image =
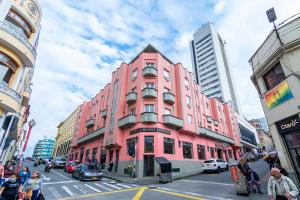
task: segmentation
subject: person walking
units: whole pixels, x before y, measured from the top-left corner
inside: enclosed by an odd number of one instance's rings
[[[40,175],[41,174],[37,171],[33,171],[32,174],[31,178],[27,179],[23,186],[23,192],[26,192],[25,197],[31,200],[37,200],[40,193],[41,193],[42,185],[42,181]]]
[[[20,169],[19,175],[20,179],[20,184],[23,185],[26,181],[27,179],[31,177],[31,173],[28,167],[24,167],[21,171]]]
[[[248,171],[248,173],[247,178],[250,190],[250,192],[254,192],[255,194],[256,190],[254,190],[254,187],[255,185],[259,194],[263,194],[261,190],[260,182],[259,182],[260,180],[258,174],[250,168]]]
[[[17,180],[17,178],[16,174],[12,174],[8,179],[6,182],[4,182],[0,189],[0,199],[3,200],[16,200],[18,199],[19,189],[20,191],[20,186]]]
[[[279,169],[277,168],[272,168],[271,171],[271,176],[269,179],[268,185],[267,190],[268,188],[268,194],[270,198],[270,200],[297,200],[297,196],[299,192],[297,188],[293,182],[290,178],[281,174]]]
[[[0,161],[0,188],[1,186],[4,182],[4,167],[2,163],[2,161]]]

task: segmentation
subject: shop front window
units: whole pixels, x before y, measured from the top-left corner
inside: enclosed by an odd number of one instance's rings
[[[145,139],[144,143],[145,141],[144,146],[144,152],[147,153],[153,153],[154,151],[154,137],[152,136],[145,136],[144,141]]]
[[[175,149],[174,151],[175,144],[175,140],[170,138],[164,138],[164,153],[167,154],[175,154]]]
[[[193,148],[192,143],[186,142],[182,142],[183,150],[183,157],[186,159],[193,159],[193,155],[192,148],[192,146]]]
[[[201,160],[205,160],[206,159],[205,152],[205,147],[206,146],[202,145],[197,144],[198,159]]]

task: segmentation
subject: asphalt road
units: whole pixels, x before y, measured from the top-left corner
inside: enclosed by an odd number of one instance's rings
[[[74,199],[87,200],[141,200],[182,200],[187,199],[210,200],[240,200],[249,199],[258,200],[267,199],[266,190],[266,186],[269,175],[268,172],[268,165],[263,161],[260,161],[249,164],[261,177],[264,195],[255,194],[251,194],[250,197],[237,196],[231,178],[230,174],[228,171],[217,174],[202,174],[175,181],[171,183],[165,184],[139,185],[124,183],[118,183],[110,179],[105,178],[100,181],[79,181],[76,179],[72,178],[71,174],[65,173],[63,169],[55,169],[48,173],[44,173],[44,164],[34,168],[31,161],[23,164],[30,167],[31,171],[36,170],[40,171],[42,175],[43,185],[43,192],[47,200],[70,200]]]

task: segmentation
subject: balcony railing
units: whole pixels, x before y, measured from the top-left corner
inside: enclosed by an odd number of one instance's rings
[[[136,122],[136,115],[128,115],[124,117],[120,119],[119,119],[118,123],[118,127],[120,128],[124,128],[133,126]]]
[[[215,120],[214,121],[214,125],[218,126],[219,125],[219,121]]]
[[[153,112],[143,112],[141,115],[141,122],[144,123],[156,123],[158,120],[158,114]]]
[[[223,142],[231,144],[235,144],[235,141],[231,138],[225,136],[218,133],[202,127],[199,127],[199,131],[198,135],[201,135],[206,136],[211,138],[216,139]]]
[[[157,98],[157,90],[154,88],[144,88],[142,91],[142,97],[145,98]]]
[[[213,121],[213,119],[209,116],[207,116],[207,122],[212,123]]]
[[[2,22],[0,22],[0,29],[1,29],[13,36],[26,46],[33,54],[35,57],[36,55],[36,51],[34,47],[30,44],[27,38],[19,33],[15,28],[11,26],[6,23]]]
[[[94,126],[95,122],[95,119],[92,118],[86,121],[86,127],[90,127]]]
[[[137,98],[137,93],[135,92],[129,92],[126,96],[126,101],[128,104],[132,104],[132,103],[136,102]]]
[[[163,115],[163,118],[164,124],[174,128],[177,129],[183,128],[184,124],[184,121],[181,119],[176,117],[169,114],[165,114],[167,115]]]
[[[1,83],[0,84],[0,92],[5,94],[16,100],[19,103],[21,103],[22,99],[21,95],[19,94],[15,91],[5,85]]]
[[[164,102],[165,102],[172,105],[173,104],[175,103],[175,95],[169,92],[165,92],[164,94],[163,92],[163,96]]]
[[[157,69],[153,66],[148,66],[150,65],[146,66],[147,67],[143,68],[143,76],[148,77],[156,77],[157,75]]]
[[[107,110],[103,110],[101,114],[101,115],[104,119],[107,115]]]
[[[95,131],[84,136],[80,138],[78,138],[77,143],[78,145],[83,144],[96,139],[104,135],[105,129],[105,127],[101,127],[103,128],[100,128]]]

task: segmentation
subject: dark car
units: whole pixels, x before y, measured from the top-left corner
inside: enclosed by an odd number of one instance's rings
[[[103,176],[103,173],[100,168],[99,169],[96,165],[90,164],[80,164],[79,166],[78,164],[75,170],[72,174],[72,177],[77,178],[82,181],[83,180],[101,180]]]
[[[58,167],[63,168],[64,168],[66,164],[66,159],[62,157],[57,157],[53,159],[51,163],[54,169],[55,168],[60,168]]]

